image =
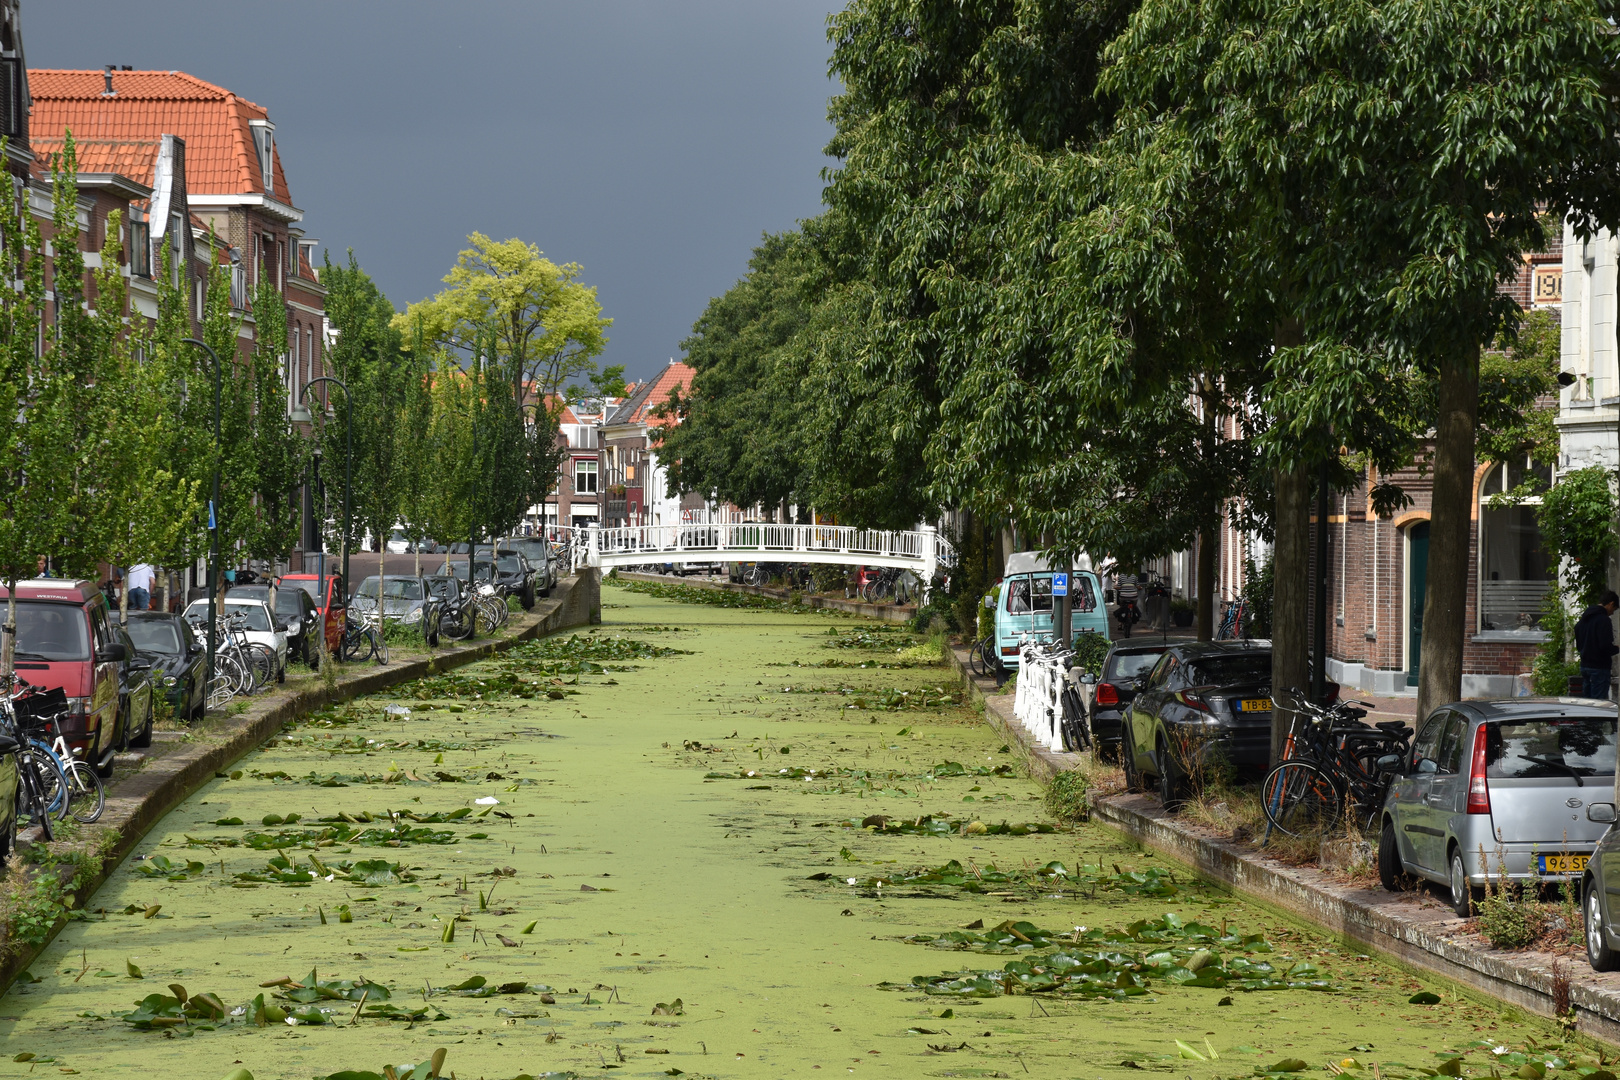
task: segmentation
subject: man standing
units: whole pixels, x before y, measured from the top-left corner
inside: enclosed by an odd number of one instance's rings
[[[129,591],[129,611],[146,611],[149,606],[154,573],[153,567],[149,564],[136,564],[130,568],[127,580]]]
[[[1611,616],[1620,605],[1620,595],[1611,590],[1606,592],[1598,603],[1587,608],[1576,625],[1574,635],[1579,656],[1584,697],[1608,701],[1612,659],[1620,650],[1616,644]]]

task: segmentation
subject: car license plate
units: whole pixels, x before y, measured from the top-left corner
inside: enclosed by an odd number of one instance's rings
[[[1589,855],[1539,855],[1540,871],[1545,874],[1579,874],[1584,872],[1587,866]]]
[[[1271,699],[1244,699],[1240,701],[1240,711],[1245,712],[1254,712],[1269,711],[1273,708]]]

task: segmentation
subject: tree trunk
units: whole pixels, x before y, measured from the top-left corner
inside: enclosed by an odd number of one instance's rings
[[[1443,360],[1439,378],[1426,595],[1419,661],[1419,680],[1416,717],[1421,720],[1432,708],[1460,697],[1473,492],[1475,430],[1478,407],[1479,353],[1477,346]]]
[[[1216,529],[1207,525],[1198,532],[1195,596],[1196,608],[1196,636],[1198,641],[1213,641],[1215,624],[1214,603],[1216,559]]]
[[[1309,588],[1310,469],[1302,464],[1275,474],[1276,509],[1273,563],[1274,583],[1272,625],[1272,691],[1274,699],[1280,694],[1303,694],[1308,680],[1308,600]],[[1273,705],[1271,759],[1274,765],[1280,758],[1292,714],[1278,705]]]

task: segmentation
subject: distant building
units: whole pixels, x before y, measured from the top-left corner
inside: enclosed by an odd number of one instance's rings
[[[672,418],[653,415],[675,390],[689,391],[695,371],[688,365],[673,360],[653,378],[633,389],[603,422],[600,472],[604,480],[604,526],[673,525],[692,520],[688,513],[705,507],[700,494],[670,495],[668,491],[668,468],[661,463],[649,435],[653,429],[677,422]]]

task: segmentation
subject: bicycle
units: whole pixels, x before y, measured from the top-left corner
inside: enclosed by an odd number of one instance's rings
[[[972,673],[978,678],[993,678],[996,670],[995,655],[995,640],[992,634],[973,643],[969,651],[969,662]]]
[[[43,691],[18,677],[22,690],[10,700],[18,731],[26,736],[30,746],[41,755],[42,774],[48,786],[53,783],[60,784],[61,799],[53,795],[49,807],[62,821],[71,817],[82,823],[89,824],[99,820],[105,805],[105,789],[102,781],[90,764],[73,755],[61,730],[60,719],[66,714],[67,704],[65,694],[60,689]],[[56,776],[50,776],[47,766],[54,766]],[[54,735],[54,741],[46,743],[45,738]]]
[[[1388,721],[1369,726],[1359,722],[1372,707],[1365,702],[1341,701],[1328,708],[1306,702],[1296,689],[1277,696],[1277,702],[1294,714],[1284,743],[1283,760],[1268,773],[1262,785],[1262,806],[1271,825],[1291,836],[1328,832],[1338,825],[1341,814],[1353,813],[1356,825],[1365,833],[1381,809],[1397,764],[1408,750],[1412,729],[1400,721]]]
[[[1241,636],[1247,638],[1245,622],[1247,614],[1246,603],[1241,597],[1228,602],[1215,636],[1216,640],[1233,640]]]

